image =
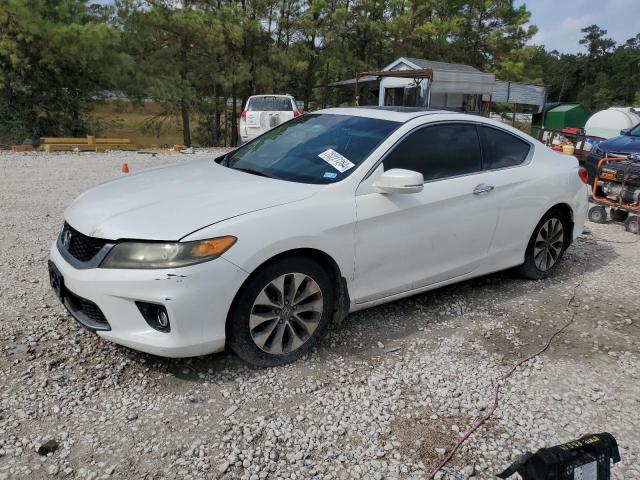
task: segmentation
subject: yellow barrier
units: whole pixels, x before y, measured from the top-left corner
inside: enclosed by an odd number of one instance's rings
[[[72,151],[76,150],[81,151],[88,151],[103,152],[107,150],[137,150],[137,146],[132,144],[44,144],[43,147],[44,151],[48,153],[59,151]]]
[[[131,144],[131,140],[127,138],[95,138],[93,143],[100,144]]]
[[[33,151],[34,149],[32,145],[12,145],[11,147],[11,151],[14,152],[26,152]]]
[[[87,143],[87,138],[67,137],[45,137],[41,139],[44,144],[80,144]]]
[[[66,137],[46,137],[42,138],[43,143],[42,148],[48,153],[59,151],[88,151],[103,152],[107,150],[137,150],[137,145],[131,143],[131,140],[127,138],[96,138],[93,136],[87,136],[86,138]]]

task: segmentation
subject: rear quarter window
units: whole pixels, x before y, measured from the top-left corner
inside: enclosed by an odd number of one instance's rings
[[[483,155],[483,166],[485,170],[497,169],[521,165],[526,159],[531,148],[530,144],[522,140],[511,134],[495,128],[479,125],[478,128],[482,145]]]
[[[247,108],[248,111],[293,111],[293,104],[291,99],[287,97],[263,96],[265,97],[255,97],[250,99]]]

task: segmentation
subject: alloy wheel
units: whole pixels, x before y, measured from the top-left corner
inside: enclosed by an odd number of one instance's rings
[[[249,320],[249,326],[251,337],[256,346],[266,353],[277,355],[287,354],[300,348],[313,334],[318,326],[323,314],[323,299],[322,292],[317,282],[309,276],[301,273],[287,273],[276,278],[267,284],[258,295],[253,304]]]
[[[561,255],[564,244],[563,225],[559,219],[554,217],[549,219],[543,224],[538,232],[535,242],[533,252],[535,265],[541,271],[547,271],[553,267]]]

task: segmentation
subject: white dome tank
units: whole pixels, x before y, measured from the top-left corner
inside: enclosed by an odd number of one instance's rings
[[[640,124],[640,116],[635,113],[631,108],[625,107],[611,107],[611,108],[597,112],[590,117],[587,121],[584,128],[586,134],[590,136],[595,136],[607,139],[615,137],[620,135],[620,130],[633,127]]]

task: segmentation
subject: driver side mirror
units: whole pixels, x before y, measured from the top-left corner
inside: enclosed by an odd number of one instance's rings
[[[620,130],[620,135],[622,135],[623,136],[628,135],[631,130],[631,128],[628,128]]]
[[[424,184],[424,179],[421,173],[409,170],[401,169],[391,169],[383,173],[373,185],[377,191],[384,194],[399,193],[417,193],[423,190]]]

